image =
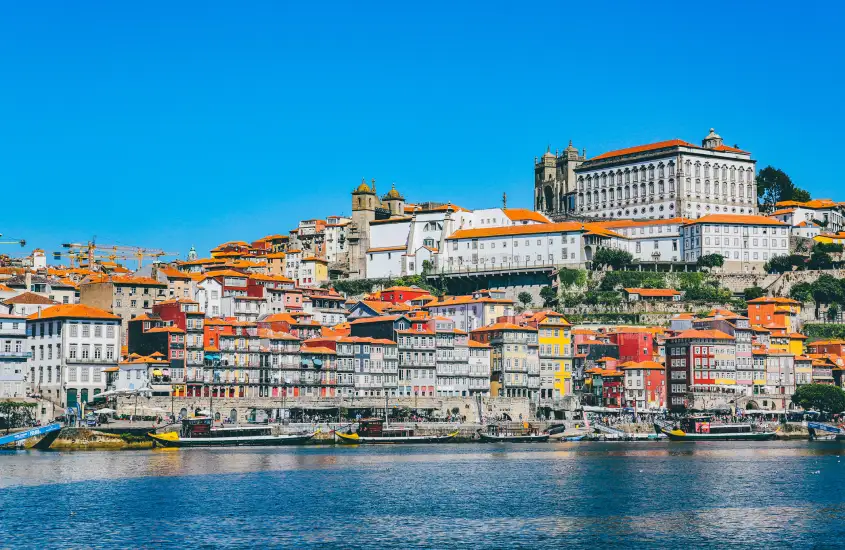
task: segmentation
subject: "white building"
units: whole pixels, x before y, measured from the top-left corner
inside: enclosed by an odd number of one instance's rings
[[[121,318],[108,312],[85,305],[56,305],[31,315],[27,319],[27,332],[31,355],[28,363],[30,391],[39,395],[63,408],[79,402],[85,403],[106,388],[106,379],[103,369],[117,366],[120,354],[120,336]]]
[[[757,214],[755,164],[749,152],[723,144],[723,139],[712,130],[702,141],[701,147],[676,139],[622,149],[605,153],[585,161],[575,168],[576,182],[576,213],[585,216],[608,218],[672,218],[679,217],[696,218],[715,213],[742,214]]]
[[[468,361],[469,371],[469,387],[471,395],[480,394],[484,396],[489,396],[490,392],[491,360],[491,349],[489,345],[471,340],[468,341],[469,352],[469,357]]]
[[[817,228],[819,235],[822,227],[826,233],[837,233],[845,227],[842,204],[828,199],[815,199],[807,202],[785,201],[777,202],[778,209],[769,216],[794,227],[808,228]]]
[[[439,316],[446,317],[452,320],[456,329],[462,331],[471,331],[495,323],[499,317],[514,315],[514,301],[506,298],[504,291],[491,291],[477,292],[472,295],[460,296],[447,296],[425,305],[431,316],[435,317]]]
[[[684,257],[681,230],[682,225],[691,221],[684,218],[671,218],[669,219],[643,220],[614,220],[600,225],[624,237],[627,242],[627,251],[632,254],[635,260],[642,262],[675,262],[682,261]]]
[[[720,254],[725,258],[724,271],[740,272],[760,271],[768,260],[776,256],[789,255],[790,226],[768,217],[755,215],[714,214],[700,218],[682,226],[681,232],[683,237],[685,261],[694,263],[701,255]]]
[[[565,222],[560,223],[526,225],[458,230],[446,239],[446,245],[441,254],[441,269],[447,271],[499,269],[504,270],[521,267],[562,266],[575,267],[592,260],[594,252],[600,247],[628,250],[626,238],[597,224],[586,224],[579,222]]]
[[[0,398],[24,397],[27,392],[25,379],[27,362],[30,352],[26,344],[27,339],[26,318],[21,316],[4,314],[0,314]]]
[[[347,234],[347,229],[351,221],[349,217],[335,216],[330,216],[326,218],[325,235],[325,258],[329,264],[344,263],[348,257]]]
[[[197,283],[196,288],[195,300],[200,304],[200,309],[205,312],[207,317],[220,317],[222,314],[222,296],[223,286],[219,281],[211,277],[208,277]]]

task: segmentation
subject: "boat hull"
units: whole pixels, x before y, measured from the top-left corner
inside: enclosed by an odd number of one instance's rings
[[[547,442],[550,438],[550,434],[526,435],[511,435],[499,436],[487,434],[479,431],[478,434],[482,442],[533,443]]]
[[[278,446],[301,445],[307,443],[316,433],[299,435],[224,437],[198,438],[167,438],[157,434],[148,433],[147,436],[158,445],[170,448],[207,447],[228,447],[251,446]]]
[[[363,444],[420,444],[443,443],[449,442],[457,436],[459,432],[453,432],[447,435],[433,436],[402,436],[390,437],[392,436],[376,437],[359,436],[356,434],[346,434],[339,432],[335,432],[335,437],[336,441],[342,444],[356,445]]]
[[[654,425],[656,431],[665,435],[672,441],[763,441],[775,439],[777,435],[776,432],[727,433],[708,434],[706,433],[687,433],[680,430],[670,430],[658,425]]]

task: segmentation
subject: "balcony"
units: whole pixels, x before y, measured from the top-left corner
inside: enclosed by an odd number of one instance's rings
[[[25,351],[11,351],[7,352],[3,351],[0,351],[0,359],[14,358],[23,359],[32,357],[32,353]]]
[[[90,358],[92,357],[86,358],[77,357],[73,358],[68,358],[64,361],[69,364],[111,364],[116,365],[118,362],[118,360],[114,358]]]

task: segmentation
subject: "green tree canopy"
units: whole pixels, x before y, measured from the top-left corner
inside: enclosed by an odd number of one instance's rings
[[[840,281],[831,275],[827,274],[822,274],[811,286],[811,291],[813,299],[816,303],[822,303],[826,304],[837,303],[842,303],[845,296]]]
[[[816,250],[813,251],[807,264],[807,268],[813,270],[822,270],[831,269],[833,266],[833,262],[831,256],[827,252]]]
[[[825,252],[830,254],[835,253],[843,253],[843,245],[838,243],[818,243],[813,247],[813,251]]]
[[[783,273],[795,270],[802,270],[806,268],[809,259],[805,256],[797,254],[791,254],[784,256],[775,256],[764,265],[764,269],[770,273]]]
[[[745,289],[743,294],[746,301],[747,301],[762,297],[765,295],[765,290],[758,286],[754,286]]]
[[[555,306],[558,302],[558,298],[557,293],[554,288],[550,286],[546,286],[541,288],[540,293],[540,297],[542,298],[544,307],[551,307]]]
[[[522,291],[517,296],[518,301],[525,307],[528,307],[533,301],[533,296],[528,292]]]
[[[721,254],[715,253],[704,255],[699,257],[696,263],[698,267],[710,268],[717,267],[723,267],[725,258]]]
[[[777,202],[792,200],[804,202],[810,200],[810,194],[806,191],[795,186],[791,179],[785,172],[772,166],[768,166],[759,172],[756,178],[758,199],[762,209],[767,210],[771,210]]]
[[[845,391],[838,387],[830,385],[814,384],[807,384],[799,387],[794,393],[792,397],[792,402],[806,410],[815,410],[828,413],[836,414],[845,411]]]
[[[800,302],[807,302],[812,301],[813,297],[812,292],[812,284],[805,282],[801,282],[792,286],[789,293],[789,297]]]
[[[625,268],[633,263],[633,256],[629,252],[617,249],[607,248],[599,248],[595,253],[593,259],[593,267],[600,268],[604,266],[608,266],[615,270]]]

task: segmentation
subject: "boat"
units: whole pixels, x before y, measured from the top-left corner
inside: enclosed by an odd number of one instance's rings
[[[194,417],[183,419],[180,432],[172,431],[159,434],[153,432],[146,435],[157,444],[166,447],[215,447],[238,446],[268,446],[297,445],[304,444],[317,434],[319,430],[310,433],[274,435],[271,426],[250,426],[224,427],[214,428],[212,417]]]
[[[832,441],[845,439],[845,429],[825,423],[811,421],[807,423],[810,440],[815,441]],[[819,435],[818,431],[825,432],[825,433]]]
[[[730,440],[761,441],[774,439],[778,434],[774,431],[755,431],[752,425],[744,423],[729,423],[713,422],[711,416],[701,415],[703,416],[693,416],[682,419],[678,428],[674,428],[664,423],[658,421],[654,422],[655,432],[659,435],[664,434],[672,441],[721,441]]]
[[[421,444],[449,442],[457,436],[459,432],[454,431],[444,435],[416,435],[414,429],[403,427],[392,428],[384,426],[384,420],[380,418],[369,418],[360,420],[355,431],[349,429],[345,432],[339,430],[335,430],[336,441],[343,444]]]
[[[548,432],[540,432],[538,428],[532,427],[529,423],[524,422],[521,427],[512,427],[494,424],[489,426],[486,432],[481,428],[477,432],[482,442],[501,442],[528,443],[545,442],[549,440],[550,436]]]

